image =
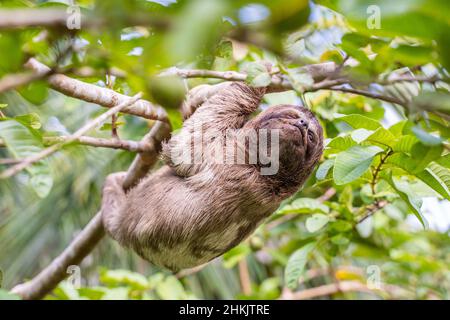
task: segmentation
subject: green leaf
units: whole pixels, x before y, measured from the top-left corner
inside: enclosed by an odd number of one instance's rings
[[[402,136],[403,134],[403,128],[404,130],[406,123],[407,125],[407,120],[402,120],[404,121],[400,121],[392,125],[388,130],[396,137]]]
[[[149,288],[149,282],[146,277],[138,273],[132,272],[128,270],[103,270],[100,274],[100,281],[105,284],[111,287],[115,287],[121,285],[126,285],[131,287],[135,289],[143,290]]]
[[[337,245],[344,245],[348,244],[350,240],[342,234],[337,234],[339,235],[336,235],[331,238],[331,242],[332,242]]]
[[[225,268],[230,268],[234,267],[237,263],[243,259],[249,254],[251,253],[251,248],[246,244],[242,243],[237,246],[231,249],[223,255],[224,262],[223,263]]]
[[[314,212],[329,213],[330,209],[328,206],[316,199],[308,198],[298,198],[291,203],[282,207],[278,213],[282,214],[295,213],[312,213]]]
[[[388,130],[382,127],[381,127],[377,129],[376,129],[373,133],[364,140],[368,141],[373,142],[392,147],[396,139],[396,137]]]
[[[265,65],[262,64],[257,62],[249,62],[243,67],[243,71],[247,74],[246,82],[248,82],[251,86],[258,87],[263,87],[269,85],[271,81],[271,77]]]
[[[21,47],[21,36],[20,32],[2,32],[0,39],[0,49],[2,53],[2,59],[0,59],[0,73],[3,72],[7,73],[16,71],[21,68],[23,61],[24,53]]]
[[[435,162],[444,167],[448,169],[450,169],[450,153],[447,154],[443,156],[438,159],[435,160]]]
[[[338,136],[330,141],[326,146],[326,149],[332,151],[330,150],[334,150],[341,151],[346,150],[353,146],[357,144],[351,137],[352,136]]]
[[[417,173],[416,176],[424,182],[447,200],[450,200],[449,186],[446,184],[450,183],[450,171],[433,163],[429,165],[433,167],[438,173],[437,175],[431,168],[427,168],[422,171]]]
[[[414,126],[412,129],[413,132],[420,141],[424,144],[428,146],[434,146],[442,144],[443,139],[437,136],[431,134],[424,130],[418,126]]]
[[[409,153],[411,152],[413,146],[419,141],[415,136],[411,135],[404,135],[397,139],[397,140],[392,147],[392,150],[395,151]]]
[[[292,290],[296,289],[298,282],[299,277],[304,273],[306,264],[310,253],[314,248],[316,246],[316,242],[312,242],[305,245],[301,248],[294,252],[290,257],[287,264],[285,271],[285,282],[288,288]]]
[[[325,226],[329,221],[329,217],[327,215],[321,214],[314,214],[313,216],[308,218],[306,221],[306,228],[309,232],[313,233],[319,230]]]
[[[15,120],[5,120],[0,122],[0,135],[4,140],[8,149],[16,159],[23,159],[34,155],[40,152],[43,147],[41,140],[36,137],[32,132],[21,123]],[[47,160],[42,160],[26,168],[31,177],[30,184],[38,196],[42,198],[46,197],[52,188],[53,182]]]
[[[386,179],[391,186],[397,192],[401,199],[405,201],[412,212],[416,216],[423,226],[424,228],[428,228],[428,222],[422,214],[420,209],[422,205],[422,200],[414,194],[407,182],[400,179],[401,178],[393,177],[391,173]]]
[[[354,115],[349,115],[337,118],[336,121],[341,121],[345,122],[355,129],[359,129],[362,128],[370,130],[375,130],[383,126],[377,121],[367,117],[357,114],[352,114]]]
[[[0,104],[0,109],[5,108],[9,105],[7,104]]]
[[[436,111],[436,110],[445,112],[450,113],[450,94],[443,92],[423,92],[415,97],[412,102],[412,107],[416,110],[420,111],[423,110]]]
[[[397,36],[408,36],[421,38],[426,41],[439,38],[440,33],[448,28],[448,20],[445,16],[445,12],[448,12],[448,7],[446,1],[431,1],[409,0],[386,1],[376,2],[365,0],[355,0],[353,1],[343,0],[334,1],[337,11],[343,14],[349,22],[352,27],[363,34],[377,36],[381,37],[386,36],[392,37]],[[374,16],[379,18],[379,25],[373,25],[376,21]],[[377,6],[370,6],[375,4],[379,4]],[[374,7],[380,11],[373,10]],[[367,10],[372,9],[372,11]]]
[[[412,148],[411,153],[414,160],[414,172],[418,172],[423,170],[429,163],[437,159],[441,156],[443,149],[443,145],[433,146],[426,146],[421,143],[416,143]]]
[[[48,84],[44,81],[35,81],[24,87],[19,89],[18,92],[27,100],[32,103],[36,105],[40,105],[41,104],[47,99],[48,95]]]
[[[78,292],[81,297],[85,297],[89,299],[90,300],[98,300],[102,299],[105,295],[105,289],[102,288],[100,289],[94,287],[90,287],[88,288],[80,288],[79,287]]]
[[[426,170],[430,172],[433,176],[442,186],[447,192],[447,196],[448,195],[450,188],[450,172],[449,168],[444,167],[437,163],[431,162]],[[429,184],[427,185],[430,185],[434,190],[438,190]],[[438,193],[441,193],[445,198],[445,195],[440,192]]]
[[[159,297],[164,300],[176,300],[184,299],[188,298],[181,283],[176,277],[172,276],[168,276],[165,280],[157,284],[156,289],[156,291]]]
[[[101,131],[111,131],[112,129],[112,123],[105,123],[98,129]],[[122,121],[119,121],[115,122],[116,129],[117,128],[125,124],[126,123]]]
[[[187,2],[171,29],[171,32],[165,36],[165,47],[168,55],[173,63],[178,63],[181,61],[189,61],[195,59],[200,54],[206,55],[212,52],[207,50],[211,48],[216,44],[219,43],[220,37],[227,23],[223,21],[223,16],[227,15],[230,8],[230,4],[222,1],[195,0]]]
[[[379,153],[384,150],[376,146],[355,146],[351,148],[338,154],[336,157],[333,173],[335,184],[340,185],[345,184],[353,181],[363,175],[365,171],[369,168],[372,162],[374,157]]]
[[[345,232],[351,230],[353,227],[352,223],[349,222],[344,220],[336,220],[330,224],[330,228],[338,232]]]
[[[448,199],[448,192],[450,185],[447,185],[447,182],[450,177],[447,176],[448,172],[447,168],[443,167],[436,163],[428,163],[434,159],[426,153],[423,153],[423,159],[414,159],[404,154],[395,154],[388,158],[386,162],[396,166],[404,170],[411,175],[415,176],[421,180],[445,198]],[[424,165],[428,165],[428,168],[423,168]],[[424,161],[425,157],[428,159]]]
[[[41,128],[41,124],[39,115],[36,113],[31,113],[27,114],[16,116],[13,118],[25,126],[36,130]]]
[[[171,109],[167,109],[168,116],[173,130],[176,130],[181,128],[183,124],[183,117],[182,113],[178,110]]]
[[[0,290],[0,300],[21,300],[20,296],[11,293],[5,290],[1,289]]]
[[[357,129],[351,132],[351,135],[352,139],[358,143],[360,143],[365,140],[371,135],[372,135],[373,131],[361,128],[359,129]]]
[[[334,159],[327,159],[319,166],[316,172],[316,178],[317,180],[321,180],[325,179],[329,171],[333,166],[335,161]]]

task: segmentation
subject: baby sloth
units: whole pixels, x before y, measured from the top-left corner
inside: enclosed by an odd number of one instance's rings
[[[247,237],[279,206],[280,202],[295,193],[312,172],[323,151],[323,137],[322,128],[312,112],[303,107],[291,105],[280,105],[269,108],[253,118],[249,117],[257,108],[266,88],[253,88],[243,83],[233,82],[220,84],[220,90],[210,90],[211,86],[201,86],[194,95],[190,95],[184,105],[185,108],[201,104],[184,123],[182,129],[163,146],[163,155],[166,165],[142,179],[138,185],[125,193],[122,188],[124,173],[112,174],[107,178],[103,193],[102,219],[107,232],[122,245],[133,249],[142,257],[156,265],[165,267],[174,271],[203,264],[222,254],[237,245]],[[216,160],[220,153],[211,150],[225,150],[219,145],[227,135],[227,144],[234,142],[235,148],[244,152],[246,161],[250,158],[250,141],[241,138],[243,134],[251,130],[258,132],[278,131],[278,157],[269,161],[278,161],[277,171],[272,174],[262,174],[261,170],[271,165],[259,159],[252,163],[226,163]],[[187,150],[192,157],[175,161],[173,157]],[[194,142],[199,138],[203,139],[203,147],[198,151]],[[199,102],[195,102],[202,90],[208,96]],[[202,159],[199,161],[186,161],[192,158]],[[196,130],[200,122],[202,131]]]

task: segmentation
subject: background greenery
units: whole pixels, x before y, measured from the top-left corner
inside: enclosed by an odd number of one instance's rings
[[[422,1],[280,1],[216,1],[204,0],[182,1],[84,1],[75,1],[97,26],[69,32],[60,28],[27,28],[0,32],[0,77],[22,71],[24,62],[32,56],[72,77],[106,87],[106,74],[115,74],[114,90],[131,95],[142,90],[145,98],[166,107],[175,130],[182,124],[178,108],[187,88],[220,80],[161,78],[157,74],[170,67],[241,71],[249,74],[248,81],[254,85],[262,85],[271,80],[261,61],[271,62],[273,68],[288,76],[295,90],[267,95],[262,107],[283,103],[304,103],[316,113],[325,129],[326,149],[321,164],[301,191],[282,205],[277,212],[246,241],[203,268],[175,276],[154,267],[106,238],[81,264],[82,288],[76,288],[69,282],[62,283],[48,299],[152,299],[215,298],[266,299],[287,298],[292,293],[337,283],[367,283],[380,276],[381,286],[372,290],[337,290],[316,298],[387,298],[448,299],[450,286],[449,190],[450,184],[449,128],[450,106],[448,69],[450,65],[450,3],[444,0]],[[99,208],[101,188],[106,174],[126,169],[135,156],[130,152],[72,145],[9,180],[0,180],[0,265],[3,288],[7,289],[35,274],[63,249]],[[105,110],[95,105],[70,98],[49,89],[45,81],[35,81],[29,85],[0,94],[0,136],[7,146],[0,149],[0,158],[21,158],[43,148],[42,137],[69,134]],[[298,68],[304,65],[334,60],[354,81],[356,87],[404,101],[402,106],[358,95],[327,90],[303,93],[312,79]],[[123,114],[119,120],[119,137],[138,141],[153,123]],[[16,1],[1,1],[1,8],[46,7],[66,7],[64,1]],[[386,83],[387,75],[394,73],[441,79],[436,81]],[[367,28],[368,7],[374,3],[381,9],[381,29]],[[111,125],[105,125],[91,135],[109,138]],[[342,66],[348,57],[358,62],[357,66]]]

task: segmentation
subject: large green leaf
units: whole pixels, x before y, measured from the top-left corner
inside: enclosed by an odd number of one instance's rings
[[[310,253],[314,248],[316,246],[316,242],[312,242],[305,245],[301,248],[294,252],[290,257],[287,264],[285,271],[285,282],[288,288],[293,290],[297,287],[299,278],[303,273]]]
[[[376,129],[373,133],[364,140],[368,141],[373,142],[392,147],[396,138],[390,131],[382,127]]]
[[[12,119],[8,120],[0,121],[0,137],[3,138],[8,149],[15,158],[20,159],[32,156],[40,152],[43,147],[41,140],[35,136],[36,132],[34,130],[33,132],[18,121]],[[53,181],[48,163],[45,159],[39,162],[27,167],[27,171],[30,175],[30,184],[40,198],[46,197],[52,187]]]
[[[235,266],[238,262],[245,258],[247,255],[251,253],[251,249],[248,244],[244,243],[242,243],[237,246],[231,249],[223,255],[224,262],[224,266],[227,268],[231,268]]]
[[[330,141],[326,146],[326,151],[330,152],[331,153],[335,151],[341,151],[349,149],[351,147],[356,145],[357,143],[353,140],[351,136],[338,136]]]
[[[351,148],[338,154],[336,157],[333,173],[334,179],[336,184],[339,185],[345,184],[353,181],[361,176],[368,169],[371,164],[374,157],[381,152],[383,152],[382,148],[375,146],[355,146]]]
[[[403,181],[400,177],[393,177],[392,174],[386,177],[385,178],[394,190],[397,192],[401,199],[405,201],[412,212],[416,216],[423,226],[424,228],[428,228],[428,223],[424,216],[421,214],[422,199],[415,195],[411,189],[407,181]]]
[[[381,124],[377,121],[359,114],[352,114],[354,115],[349,115],[341,117],[336,119],[336,121],[342,121],[348,123],[352,128],[357,129],[362,128],[370,130],[375,130],[381,127]]]
[[[445,183],[446,186],[449,191],[450,189],[450,169],[447,167],[441,166],[440,164],[432,162],[428,167],[429,170],[436,176]]]
[[[327,159],[319,166],[316,172],[316,178],[317,180],[321,180],[325,179],[330,169],[333,167],[335,159]]]
[[[450,201],[450,195],[449,190],[447,185],[450,181],[450,172],[444,168],[436,164],[430,164],[438,173],[437,175],[431,168],[427,168],[420,172],[415,175],[441,195],[446,199]],[[435,168],[439,166],[441,168]]]
[[[448,169],[450,169],[450,153],[443,156],[438,159],[435,160],[435,162],[444,167]]]
[[[306,220],[306,224],[305,225],[308,231],[312,233],[317,231],[324,227],[329,221],[330,220],[328,216],[323,214],[314,214]]]
[[[434,146],[426,146],[421,143],[416,143],[412,148],[412,159],[414,159],[414,172],[419,172],[426,168],[429,163],[437,159],[441,156],[443,149],[442,145]]]
[[[409,153],[414,145],[415,144],[419,141],[416,136],[410,135],[405,135],[400,137],[399,137],[392,147],[392,151],[397,151]]]
[[[391,156],[387,159],[387,163],[392,164],[404,170],[410,174],[417,177],[442,196],[447,199],[449,198],[450,182],[450,174],[448,169],[436,163],[430,161],[441,159],[437,158],[439,153],[433,151],[428,153],[421,153],[423,158],[417,158],[415,159],[405,154],[398,153]],[[424,169],[423,165],[428,165],[428,167]]]

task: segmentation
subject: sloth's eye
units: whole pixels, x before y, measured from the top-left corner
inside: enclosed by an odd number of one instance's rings
[[[311,142],[315,141],[314,140],[314,136],[312,132],[310,131],[308,131],[308,140]]]

